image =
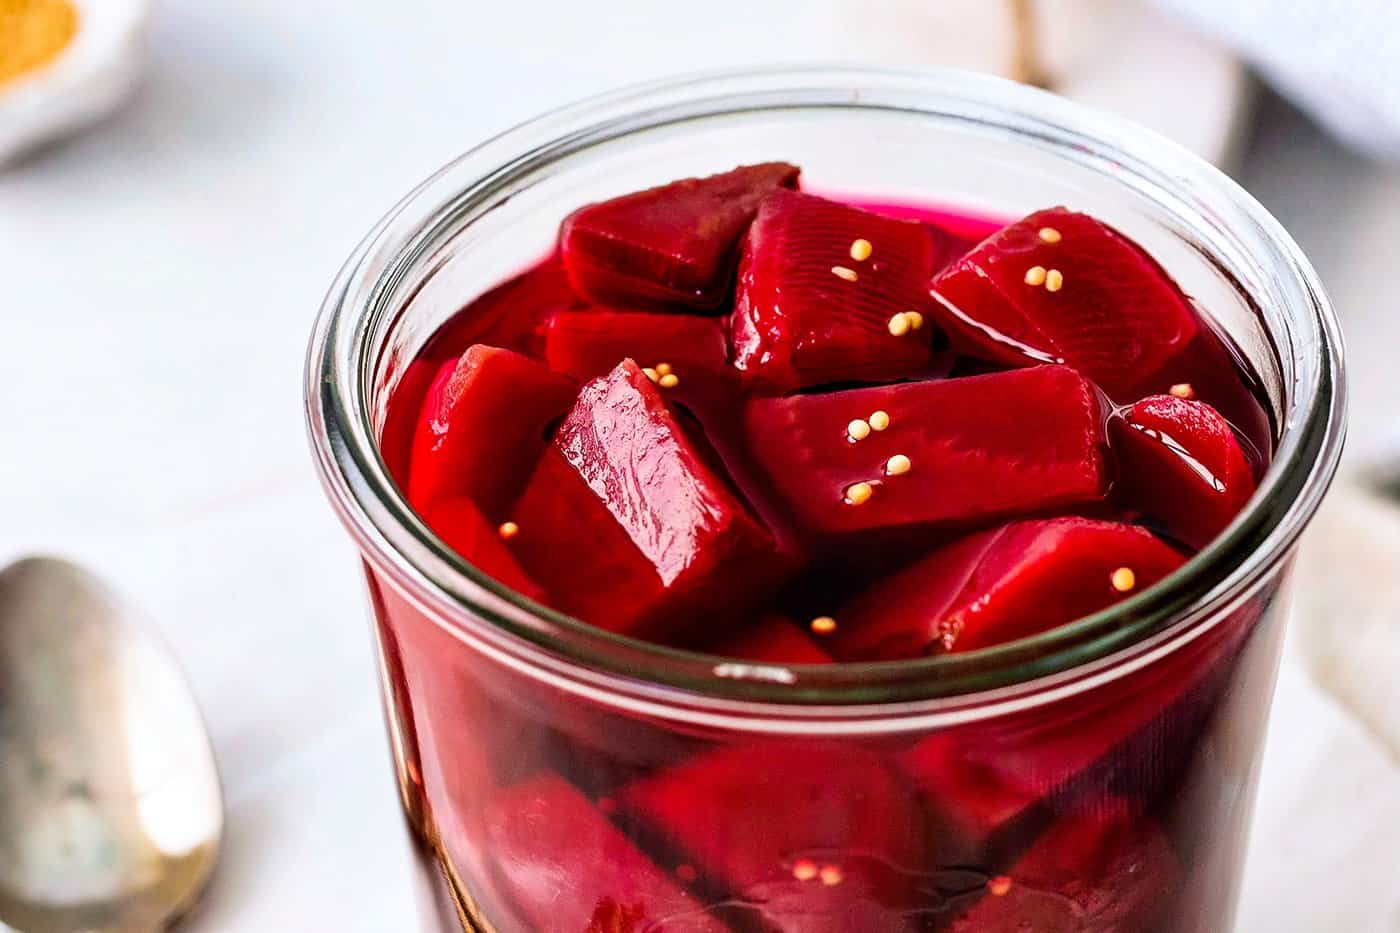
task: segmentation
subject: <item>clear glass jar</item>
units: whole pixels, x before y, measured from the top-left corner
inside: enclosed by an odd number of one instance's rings
[[[1313,271],[1283,229],[1223,174],[1149,132],[1026,87],[966,74],[787,68],[703,77],[631,89],[552,112],[465,154],[411,194],[370,233],[332,286],[312,339],[306,384],[311,440],[329,497],[365,556],[395,760],[406,812],[427,864],[441,930],[1088,930],[1222,931],[1230,929],[1287,604],[1290,555],[1334,473],[1345,429],[1339,330]],[[1014,215],[1061,202],[1101,217],[1141,242],[1197,300],[1261,376],[1280,433],[1273,463],[1253,502],[1222,536],[1171,578],[1112,609],[1051,632],[996,648],[915,661],[812,667],[740,664],[628,640],[575,622],[505,590],[454,554],[415,517],[384,467],[376,443],[390,393],[425,340],[466,303],[550,250],[559,219],[579,204],[688,175],[778,158],[800,164],[811,188]]]

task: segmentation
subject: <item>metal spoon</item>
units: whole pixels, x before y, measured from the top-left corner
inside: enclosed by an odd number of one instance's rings
[[[28,933],[153,933],[167,929],[193,906],[205,888],[218,853],[224,823],[221,790],[209,740],[190,689],[168,651],[91,574],[67,562],[30,557],[0,571],[0,929]]]

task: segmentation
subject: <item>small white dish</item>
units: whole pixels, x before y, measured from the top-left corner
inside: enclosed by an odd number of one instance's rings
[[[78,28],[73,40],[53,61],[35,71],[0,86],[0,167],[39,146],[66,137],[108,115],[130,96],[139,76],[143,57],[144,34],[150,11],[150,0],[73,0],[78,14]]]

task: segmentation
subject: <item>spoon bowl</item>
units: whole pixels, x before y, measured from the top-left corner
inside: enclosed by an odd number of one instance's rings
[[[0,571],[0,928],[25,933],[157,933],[185,915],[201,896],[216,861],[223,830],[222,794],[212,750],[198,707],[180,669],[164,645],[92,575],[69,562],[48,558],[27,558]]]

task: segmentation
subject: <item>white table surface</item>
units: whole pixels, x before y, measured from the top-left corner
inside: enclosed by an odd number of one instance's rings
[[[711,0],[695,22],[681,22],[646,0],[493,4],[456,0],[401,0],[395,4],[267,0],[170,0],[157,11],[149,76],[133,105],[101,129],[0,175],[0,412],[7,440],[0,466],[0,561],[39,549],[83,559],[146,609],[186,664],[210,725],[226,785],[229,815],[226,857],[195,931],[407,931],[415,928],[409,873],[378,706],[356,559],[318,490],[304,441],[299,388],[304,345],[324,288],[364,230],[412,184],[473,142],[551,105],[626,81],[701,67],[829,56],[834,39],[817,3],[766,6],[746,0]],[[1286,672],[1264,791],[1242,930],[1400,930],[1397,915],[1355,908],[1346,925],[1347,907],[1300,891],[1347,873],[1358,889],[1366,884],[1396,887],[1398,858],[1358,867],[1346,862],[1347,848],[1314,846],[1294,814],[1306,798],[1284,775],[1298,774],[1328,748],[1300,745],[1288,728],[1305,720],[1360,761],[1336,792],[1366,794],[1353,835],[1400,824],[1394,774],[1385,755],[1293,666]],[[1292,226],[1347,309],[1375,316],[1400,240],[1400,178],[1340,153],[1285,110],[1273,105],[1242,176]],[[1395,412],[1390,344],[1353,345],[1359,415]]]

